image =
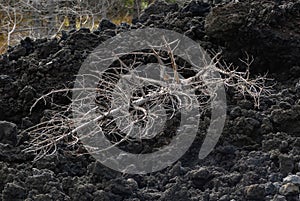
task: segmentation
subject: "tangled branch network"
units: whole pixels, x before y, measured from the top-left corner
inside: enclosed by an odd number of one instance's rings
[[[261,98],[271,95],[271,87],[266,86],[267,76],[250,77],[249,69],[253,59],[248,55],[244,63],[248,68],[243,72],[229,65],[221,65],[220,53],[216,54],[210,61],[204,58],[201,66],[187,62],[176,56],[174,52],[177,47],[178,40],[170,41],[164,40],[164,44],[146,50],[132,52],[128,54],[114,54],[114,62],[105,70],[82,75],[81,83],[81,87],[63,89],[52,91],[38,98],[32,106],[31,111],[41,102],[51,103],[53,109],[50,118],[24,131],[30,135],[30,141],[25,151],[36,155],[35,160],[55,154],[61,144],[72,147],[82,140],[99,135],[104,135],[112,143],[104,148],[106,150],[117,146],[121,147],[128,144],[156,138],[163,135],[164,126],[165,122],[176,118],[182,109],[199,110],[200,114],[207,112],[211,107],[210,103],[216,98],[219,84],[228,88],[232,88],[245,96],[252,98],[256,106],[259,107]],[[62,95],[76,92],[77,96],[69,105],[57,105],[54,97],[55,93]],[[85,83],[89,77],[99,80],[95,87],[86,87]],[[102,152],[103,148],[99,147],[96,145],[87,147],[89,152]],[[191,70],[190,65],[197,66],[196,70]],[[83,129],[85,133],[81,135],[76,134]],[[221,75],[217,77],[211,75],[216,72]],[[89,127],[91,123],[98,126]],[[93,100],[93,105],[88,104]],[[70,114],[73,109],[73,115]],[[154,72],[158,72],[156,76]]]

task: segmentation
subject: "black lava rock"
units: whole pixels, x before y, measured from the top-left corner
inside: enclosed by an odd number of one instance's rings
[[[103,31],[109,29],[116,29],[117,26],[109,20],[107,19],[102,19],[99,24],[98,30],[101,31]]]
[[[246,198],[250,200],[263,200],[265,196],[265,187],[263,185],[259,185],[255,184],[253,185],[248,186],[245,188],[246,194]]]
[[[193,15],[191,16],[204,16],[204,15],[208,14],[208,11],[209,13],[211,7],[210,4],[201,2],[202,1],[194,1],[194,0],[192,1],[181,10],[181,12],[185,13],[189,12]]]
[[[9,122],[4,121],[0,121],[0,143],[9,144],[15,146],[17,142],[17,128],[16,124]]]
[[[193,201],[197,200],[210,201],[252,200],[283,201],[299,201],[300,142],[299,138],[300,128],[299,33],[298,21],[300,4],[295,1],[284,1],[277,3],[265,0],[259,1],[242,0],[236,1],[209,0],[204,3],[200,1],[192,1],[185,4],[169,4],[163,1],[156,1],[143,11],[134,25],[124,24],[116,25],[106,19],[102,19],[98,30],[92,32],[87,28],[62,32],[61,39],[34,39],[26,38],[19,44],[0,57],[0,121],[0,159],[0,199],[5,201],[20,200],[103,200],[123,201],[156,200]],[[73,86],[75,77],[83,62],[98,45],[120,33],[146,27],[154,27],[172,30],[184,34],[197,42],[205,49],[216,51],[222,50],[223,61],[245,69],[241,61],[244,52],[255,57],[250,70],[264,73],[268,71],[275,72],[267,75],[275,79],[266,82],[271,85],[277,83],[270,96],[262,97],[260,108],[254,107],[253,100],[228,87],[226,91],[228,114],[222,134],[214,149],[205,159],[199,160],[198,155],[210,122],[210,110],[200,117],[199,129],[194,142],[186,154],[175,163],[160,171],[142,175],[133,175],[123,174],[110,169],[94,159],[80,142],[73,146],[68,145],[70,138],[65,138],[49,149],[56,152],[52,155],[33,162],[35,154],[22,151],[30,146],[27,141],[35,137],[26,132],[18,136],[18,132],[43,121],[47,122],[55,111],[61,112],[60,107],[69,107],[71,94],[57,94],[52,97],[53,104],[47,99],[37,104],[29,114],[29,109],[35,99],[52,90]],[[150,145],[155,145],[155,150],[167,144],[169,139],[176,136],[176,132],[168,129],[165,136],[151,139],[151,144],[147,145],[147,150],[154,150]],[[126,64],[136,60],[136,64],[154,63],[158,61],[154,56],[145,58],[131,57],[123,59]],[[45,135],[38,136],[44,138],[61,135],[55,129]],[[169,129],[181,121],[177,117],[167,122]],[[185,61],[178,60],[178,64],[184,66]],[[195,73],[190,71],[183,76],[190,76]],[[63,127],[60,131],[65,132],[68,128]],[[68,111],[59,116],[69,115]],[[143,146],[131,146],[135,149]],[[254,77],[258,74],[250,74]]]

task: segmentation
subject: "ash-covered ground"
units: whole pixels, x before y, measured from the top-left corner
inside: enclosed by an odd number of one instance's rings
[[[246,200],[299,201],[300,185],[300,1],[243,1],[227,3],[217,5],[193,1],[183,6],[169,4],[159,1],[147,8],[132,25],[125,24],[115,25],[104,19],[99,26],[99,30],[92,32],[86,28],[63,33],[60,39],[44,39],[35,40],[27,38],[0,57],[0,200],[28,200],[73,200],[138,201],[155,200],[166,201],[170,200],[179,201],[199,200],[208,201],[242,201]],[[225,61],[240,66],[244,65],[238,60],[244,57],[246,52],[254,57],[254,62],[251,67],[252,76],[268,73],[268,77],[274,80],[273,95],[262,99],[259,108],[254,107],[253,101],[232,90],[227,90],[227,119],[221,138],[213,152],[203,160],[197,159],[201,137],[200,133],[190,150],[175,164],[161,171],[144,175],[129,175],[116,172],[104,166],[88,154],[80,156],[67,152],[62,144],[55,155],[33,162],[34,155],[22,152],[30,138],[29,134],[19,134],[25,129],[36,124],[47,117],[50,105],[38,104],[30,115],[29,110],[35,99],[52,90],[71,86],[82,63],[93,49],[106,40],[121,32],[144,27],[154,27],[168,29],[184,34],[197,42],[207,50],[221,51]],[[62,96],[56,96],[56,103],[69,104],[69,100]],[[206,127],[208,122],[204,119],[200,126]]]

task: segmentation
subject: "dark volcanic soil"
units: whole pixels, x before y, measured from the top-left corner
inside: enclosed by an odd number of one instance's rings
[[[139,20],[135,20],[133,25],[122,24],[117,26],[107,21],[102,21],[98,31],[92,33],[87,29],[63,33],[60,39],[47,40],[47,39],[34,40],[27,38],[0,58],[0,200],[79,200],[101,200],[114,201],[125,200],[142,201],[146,200],[177,201],[201,200],[210,201],[241,201],[248,200],[299,201],[300,185],[300,1],[239,1],[241,2],[215,5],[193,1],[183,6],[161,2],[152,5],[143,12]],[[36,162],[32,162],[34,155],[22,153],[30,136],[20,135],[21,131],[37,123],[46,115],[50,105],[39,104],[30,115],[29,109],[35,99],[49,91],[67,86],[72,87],[73,80],[82,63],[89,53],[102,42],[126,30],[141,28],[146,26],[169,29],[182,33],[197,41],[206,49],[221,50],[225,61],[240,65],[239,58],[243,58],[246,52],[254,56],[255,61],[251,67],[252,74],[269,72],[269,77],[274,78],[274,95],[262,100],[260,108],[255,108],[251,100],[245,99],[233,91],[228,91],[228,104],[226,124],[221,138],[215,150],[204,160],[197,159],[199,148],[200,134],[191,148],[176,164],[159,172],[143,175],[125,175],[111,170],[97,162],[89,155],[77,156],[67,153],[61,147],[55,156],[44,158]],[[69,104],[68,99],[59,95],[55,100],[61,104]],[[203,127],[208,123],[203,121]]]

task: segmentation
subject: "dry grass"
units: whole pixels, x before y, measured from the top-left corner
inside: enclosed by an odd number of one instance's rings
[[[6,39],[5,34],[1,33],[0,34],[0,54],[4,54],[7,50],[7,37]]]

